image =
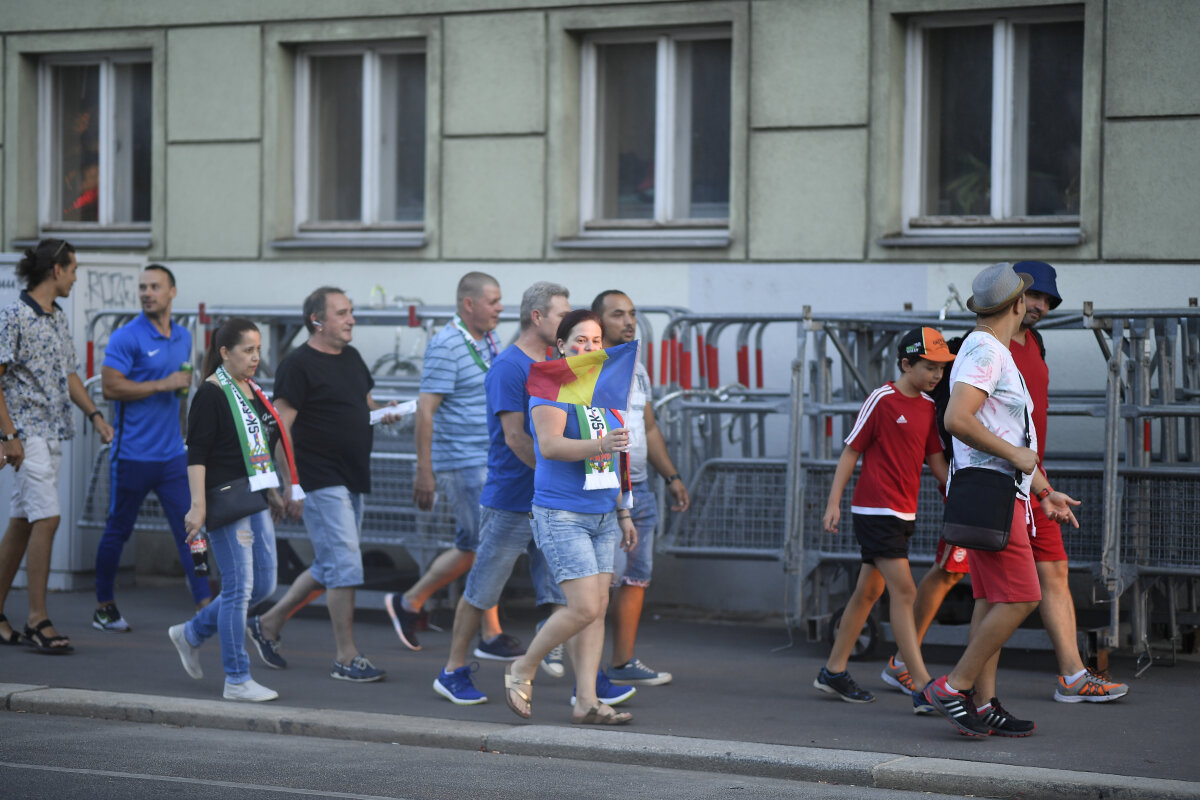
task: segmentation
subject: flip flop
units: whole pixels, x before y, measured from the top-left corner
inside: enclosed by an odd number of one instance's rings
[[[591,725],[621,725],[626,724],[632,720],[632,714],[628,712],[617,712],[605,704],[597,703],[589,708],[584,716],[580,718],[572,718],[572,724]],[[609,709],[610,714],[602,714],[600,709]]]
[[[524,719],[531,719],[532,709],[532,700],[530,695],[520,687],[531,687],[532,681],[528,679],[521,679],[514,677],[511,673],[512,666],[511,662],[505,666],[505,699],[508,706],[516,715]],[[528,712],[522,712],[513,701],[512,696],[513,692],[528,705]]]

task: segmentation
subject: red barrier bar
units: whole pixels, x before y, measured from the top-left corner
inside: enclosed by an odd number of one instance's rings
[[[654,350],[653,343],[651,343],[647,346],[646,353],[646,365],[647,374],[652,386],[654,381]]]
[[[825,434],[828,439],[833,437],[833,416],[826,416],[825,423]]]
[[[696,335],[697,369],[699,381],[703,385],[707,372],[707,367],[705,355],[706,354],[704,337],[699,331]]]
[[[683,349],[683,344],[681,341],[678,346],[679,364],[679,384],[683,389],[688,390],[692,389],[691,370],[691,353]]]
[[[1152,449],[1152,437],[1151,420],[1144,420],[1144,450],[1146,453],[1150,453]]]
[[[198,306],[198,322],[201,324],[208,325],[211,320],[210,316],[206,313],[206,304],[201,302]]]
[[[669,372],[671,356],[670,341],[666,339],[661,341],[660,378],[660,384],[667,385],[671,377]]]
[[[680,344],[677,338],[673,336],[670,343],[671,358],[670,369],[670,382],[678,384],[679,380],[680,348]]]
[[[420,323],[418,317],[416,307],[415,305],[410,304],[408,308],[408,326],[411,328],[419,327]]]
[[[757,388],[762,389],[763,387],[763,353],[760,347],[756,351],[756,384]]]
[[[719,355],[718,348],[710,343],[706,346],[708,366],[707,372],[709,388],[714,389],[718,388],[720,384],[719,373]]]
[[[749,388],[750,384],[749,373],[749,358],[748,345],[743,345],[739,347],[737,354],[737,380],[740,385]]]
[[[89,379],[93,377],[95,373],[94,366],[94,343],[92,340],[88,340],[86,344],[86,377]]]

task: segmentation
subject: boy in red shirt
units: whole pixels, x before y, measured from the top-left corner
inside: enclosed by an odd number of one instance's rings
[[[875,390],[864,403],[836,467],[823,520],[824,530],[836,533],[841,514],[839,502],[861,454],[864,465],[852,497],[853,528],[862,550],[862,565],[855,590],[847,604],[829,658],[814,681],[814,687],[852,703],[870,703],[875,697],[857,684],[845,669],[855,641],[886,585],[890,596],[890,621],[900,652],[915,685],[923,687],[931,679],[922,659],[913,613],[916,589],[908,562],[908,541],[914,530],[922,463],[926,463],[940,483],[947,481],[948,465],[938,433],[934,401],[927,393],[939,383],[946,364],[954,360],[940,332],[924,326],[903,335],[897,353],[902,377]],[[932,710],[920,695],[912,692],[915,714]]]

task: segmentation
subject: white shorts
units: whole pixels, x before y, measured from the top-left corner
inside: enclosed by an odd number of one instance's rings
[[[14,473],[10,517],[26,519],[30,522],[60,516],[60,510],[57,485],[62,461],[62,440],[32,437],[22,440],[24,457],[19,470]]]

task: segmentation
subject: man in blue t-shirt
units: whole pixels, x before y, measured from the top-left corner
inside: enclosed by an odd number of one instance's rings
[[[207,578],[195,575],[182,519],[191,505],[182,432],[186,414],[186,392],[191,384],[192,341],[188,330],[171,321],[171,307],[177,291],[174,276],[167,267],[151,263],[140,274],[138,292],[143,313],[111,335],[102,365],[102,395],[113,402],[113,421],[116,431],[110,450],[110,506],[106,526],[97,550],[95,579],[97,603],[92,626],[99,630],[126,632],[132,630],[114,603],[115,579],[124,544],[130,537],[144,498],[152,489],[157,495],[172,532],[197,608],[207,605],[212,598]]]
[[[413,498],[418,509],[431,510],[438,489],[452,508],[456,523],[455,546],[437,556],[419,580],[402,595],[386,594],[385,607],[403,644],[413,650],[421,649],[415,634],[418,616],[430,596],[471,569],[480,539],[480,496],[487,473],[489,438],[484,380],[499,351],[493,333],[502,310],[500,287],[494,277],[481,272],[469,272],[460,279],[457,289],[457,312],[453,320],[432,337],[425,351],[414,429],[417,460]],[[502,632],[496,610],[492,607],[484,614],[477,657],[510,661],[525,652],[518,640]]]
[[[455,613],[451,644],[446,665],[433,684],[434,690],[457,705],[471,705],[485,702],[487,698],[474,686],[466,660],[470,641],[488,609],[494,608],[519,556],[527,550],[538,603],[566,604],[564,596],[548,575],[540,551],[534,546],[529,514],[533,497],[535,456],[527,409],[529,398],[525,386],[532,363],[545,360],[547,348],[555,344],[558,325],[569,310],[568,289],[552,282],[537,282],[524,292],[520,312],[521,332],[516,340],[493,361],[485,380],[489,442],[486,481],[480,499],[480,544]]]

